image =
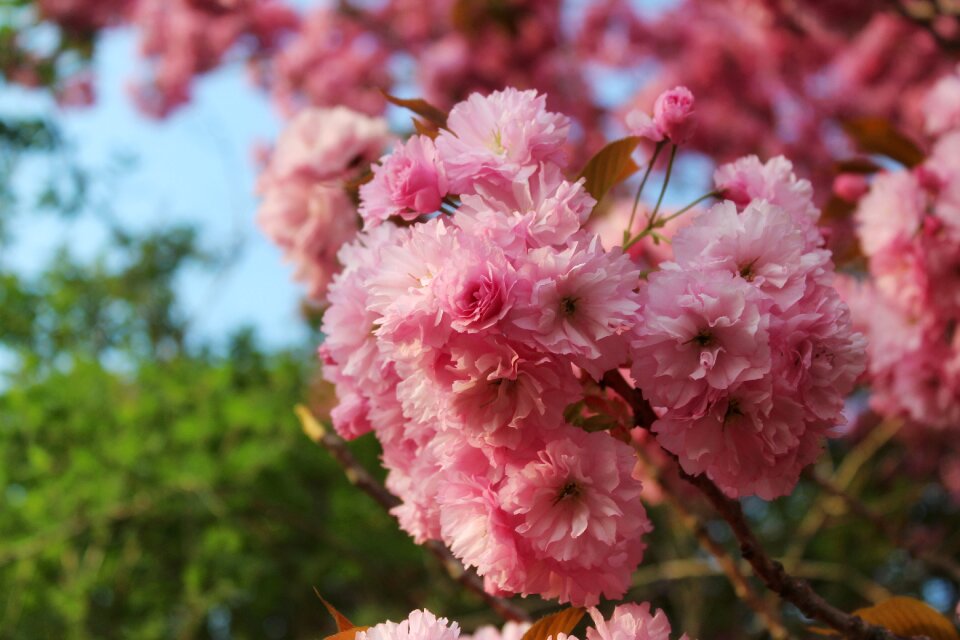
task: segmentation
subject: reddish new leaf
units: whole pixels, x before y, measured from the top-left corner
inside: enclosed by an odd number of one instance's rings
[[[446,126],[447,114],[441,110],[422,99],[417,98],[413,99],[402,99],[385,92],[382,93],[388,101],[393,104],[410,110],[427,120],[429,122],[441,128]]]
[[[867,158],[857,157],[837,161],[834,164],[834,173],[873,174],[883,169],[879,164]]]
[[[542,618],[533,624],[524,635],[522,640],[546,640],[551,637],[556,638],[559,633],[570,634],[582,618],[585,612],[583,608],[568,608]]]
[[[355,629],[356,627],[348,618],[341,613],[320,594],[318,590],[314,588],[315,593],[333,618],[336,624],[338,632],[342,632]],[[341,640],[345,639],[337,639]]]
[[[605,146],[595,155],[590,160],[578,177],[586,179],[585,189],[599,202],[611,188],[631,175],[639,168],[633,160],[632,155],[640,141],[640,137],[627,137],[610,143]]]
[[[918,145],[904,134],[899,131],[886,119],[874,117],[864,117],[847,120],[843,123],[843,127],[847,134],[856,141],[860,148],[865,152],[883,155],[895,160],[908,167],[918,166],[924,159],[924,153]]]
[[[924,602],[909,597],[895,596],[873,606],[856,610],[852,613],[871,625],[883,627],[901,637],[925,637],[931,640],[960,640],[960,636],[951,621]],[[834,630],[813,627],[812,631],[820,635],[838,635]]]

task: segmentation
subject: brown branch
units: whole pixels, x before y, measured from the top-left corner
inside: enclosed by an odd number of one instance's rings
[[[314,442],[328,451],[342,468],[349,482],[364,492],[388,512],[401,504],[400,500],[384,488],[355,457],[341,437],[325,428],[304,405],[296,405],[295,410],[305,434]],[[490,608],[507,621],[525,622],[531,619],[527,612],[505,599],[486,592],[482,580],[473,572],[467,570],[445,545],[438,541],[429,541],[424,545],[435,556],[449,576],[465,588],[479,596]]]
[[[855,640],[905,640],[885,628],[869,624],[860,618],[846,613],[833,606],[815,592],[808,582],[788,574],[780,563],[771,559],[748,524],[739,502],[729,498],[705,475],[691,476],[679,468],[680,476],[699,490],[731,528],[740,545],[741,554],[768,588],[795,606],[807,616],[825,624],[845,637]],[[629,385],[619,372],[613,371],[604,376],[604,382],[622,396],[633,408],[636,425],[646,428],[650,427],[647,417],[655,414],[647,401],[642,398],[642,392]]]

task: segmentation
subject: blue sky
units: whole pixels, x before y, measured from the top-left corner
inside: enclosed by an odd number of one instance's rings
[[[297,314],[301,291],[277,250],[259,231],[254,222],[257,201],[253,193],[256,174],[251,150],[255,142],[271,143],[280,129],[280,121],[264,93],[252,89],[243,66],[227,66],[196,81],[193,101],[162,122],[143,117],[135,108],[125,88],[141,68],[134,33],[119,29],[103,35],[95,60],[97,102],[90,108],[59,111],[46,95],[5,87],[0,92],[0,112],[46,113],[58,120],[80,163],[101,175],[123,155],[135,159],[133,169],[115,181],[104,185],[103,196],[109,198],[116,217],[135,228],[153,228],[184,220],[200,226],[203,246],[221,252],[235,245],[241,247],[240,257],[231,268],[219,274],[191,273],[181,281],[181,299],[198,337],[216,339],[242,325],[254,325],[267,346],[300,344],[307,333]],[[27,272],[42,267],[55,249],[66,242],[77,255],[93,255],[102,244],[102,229],[90,220],[69,221],[23,215],[10,227],[16,239],[3,261]],[[619,102],[634,88],[623,77],[599,77],[598,96],[608,102]],[[645,3],[648,10],[668,3],[663,0]],[[303,8],[321,3],[308,0],[293,2]],[[29,170],[21,176],[29,190],[31,177]],[[683,171],[674,185],[683,193]]]
[[[0,95],[1,112],[44,112],[56,116],[80,163],[99,174],[122,156],[134,157],[133,169],[108,186],[113,212],[125,223],[139,229],[154,228],[182,220],[200,225],[203,246],[219,252],[240,245],[240,258],[230,269],[218,274],[189,273],[181,283],[182,302],[198,336],[215,338],[243,324],[254,325],[268,346],[297,344],[306,334],[297,312],[300,293],[279,253],[259,231],[254,222],[257,201],[253,193],[256,173],[251,151],[254,142],[274,140],[281,124],[263,93],[252,90],[242,67],[227,67],[196,82],[194,102],[165,121],[155,122],[138,114],[125,89],[139,68],[133,33],[120,30],[104,36],[95,61],[98,95],[95,107],[58,113],[46,97],[6,87]],[[91,220],[70,221],[22,215],[11,226],[15,241],[4,261],[28,272],[41,267],[54,249],[66,242],[77,255],[92,255],[102,243],[102,230]],[[22,177],[28,182],[31,178],[29,170]]]

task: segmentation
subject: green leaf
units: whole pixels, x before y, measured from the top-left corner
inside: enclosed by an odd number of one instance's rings
[[[847,120],[843,124],[844,131],[857,142],[858,146],[865,152],[883,155],[895,160],[908,167],[918,166],[924,159],[925,155],[922,149],[913,141],[904,134],[896,129],[888,120],[876,117],[863,117]]]
[[[640,141],[640,137],[627,137],[610,143],[605,146],[595,155],[590,160],[578,176],[585,179],[585,188],[595,200],[599,203],[609,190],[614,186],[636,172],[639,168],[631,156]]]

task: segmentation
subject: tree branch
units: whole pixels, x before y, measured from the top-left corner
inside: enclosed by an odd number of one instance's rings
[[[679,471],[681,477],[701,491],[718,513],[729,525],[740,545],[741,554],[768,588],[795,606],[804,614],[827,625],[845,637],[855,640],[905,640],[899,636],[882,627],[871,625],[856,616],[848,614],[834,607],[816,593],[806,581],[789,575],[780,563],[770,558],[751,529],[743,513],[740,503],[729,498],[705,475],[693,476],[684,472],[681,467]],[[636,426],[649,429],[652,424],[648,417],[655,414],[640,390],[631,386],[617,370],[604,375],[604,383],[622,396],[632,406]]]
[[[388,512],[401,504],[400,500],[384,488],[354,456],[342,438],[325,428],[304,405],[298,405],[295,410],[305,434],[314,442],[328,451],[342,468],[349,482],[364,492]],[[505,620],[520,622],[530,621],[529,614],[506,599],[487,593],[481,579],[473,572],[467,570],[445,545],[438,541],[430,540],[424,545],[438,560],[450,577],[465,588],[479,596],[489,607]]]

